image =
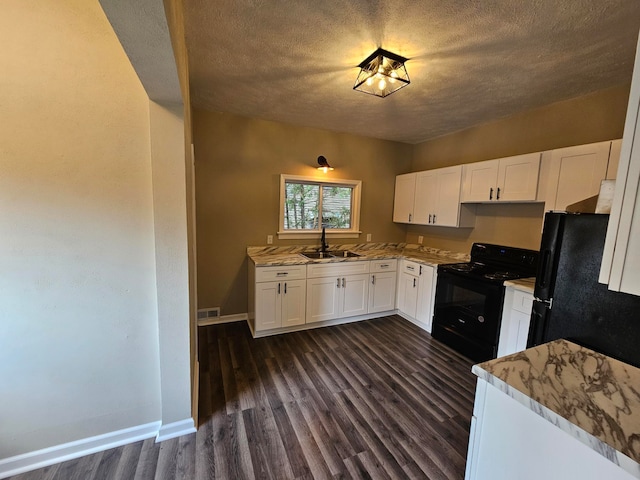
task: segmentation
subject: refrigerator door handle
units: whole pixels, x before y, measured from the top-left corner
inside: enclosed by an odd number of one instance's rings
[[[545,288],[549,286],[548,278],[550,274],[551,266],[552,252],[547,249],[542,252],[542,257],[540,261],[540,272],[537,279],[537,286],[541,288]]]

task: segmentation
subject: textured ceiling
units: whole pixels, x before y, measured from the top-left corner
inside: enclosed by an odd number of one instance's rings
[[[216,0],[185,0],[192,103],[199,108],[410,143],[416,143],[515,113],[629,82],[640,25],[640,0],[384,0]],[[384,99],[351,90],[358,72],[357,65],[379,46],[408,58],[409,86]]]

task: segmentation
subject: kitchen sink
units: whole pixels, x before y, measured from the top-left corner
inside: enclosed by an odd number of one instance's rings
[[[334,251],[329,251],[329,253],[335,257],[346,258],[354,257],[358,257],[361,255],[359,254],[351,251],[345,250],[336,250]]]
[[[330,253],[326,252],[304,252],[300,254],[309,259],[319,259],[334,258],[334,255]]]
[[[334,251],[320,252],[304,252],[300,254],[309,259],[317,259],[340,258],[347,258],[358,257],[361,255],[347,250],[332,250]]]

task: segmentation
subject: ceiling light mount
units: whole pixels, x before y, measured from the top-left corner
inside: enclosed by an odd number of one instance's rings
[[[334,170],[334,168],[330,166],[327,160],[324,156],[320,155],[317,160],[318,164],[317,170],[321,170],[325,173],[330,170]]]
[[[381,97],[385,97],[409,84],[410,80],[405,66],[406,58],[383,49],[380,47],[359,64],[360,71],[355,83],[353,89],[369,94]]]

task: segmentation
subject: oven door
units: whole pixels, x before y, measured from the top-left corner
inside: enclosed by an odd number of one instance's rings
[[[474,361],[484,361],[496,357],[504,294],[504,288],[502,284],[451,272],[438,272],[434,310],[433,337],[448,345]]]

